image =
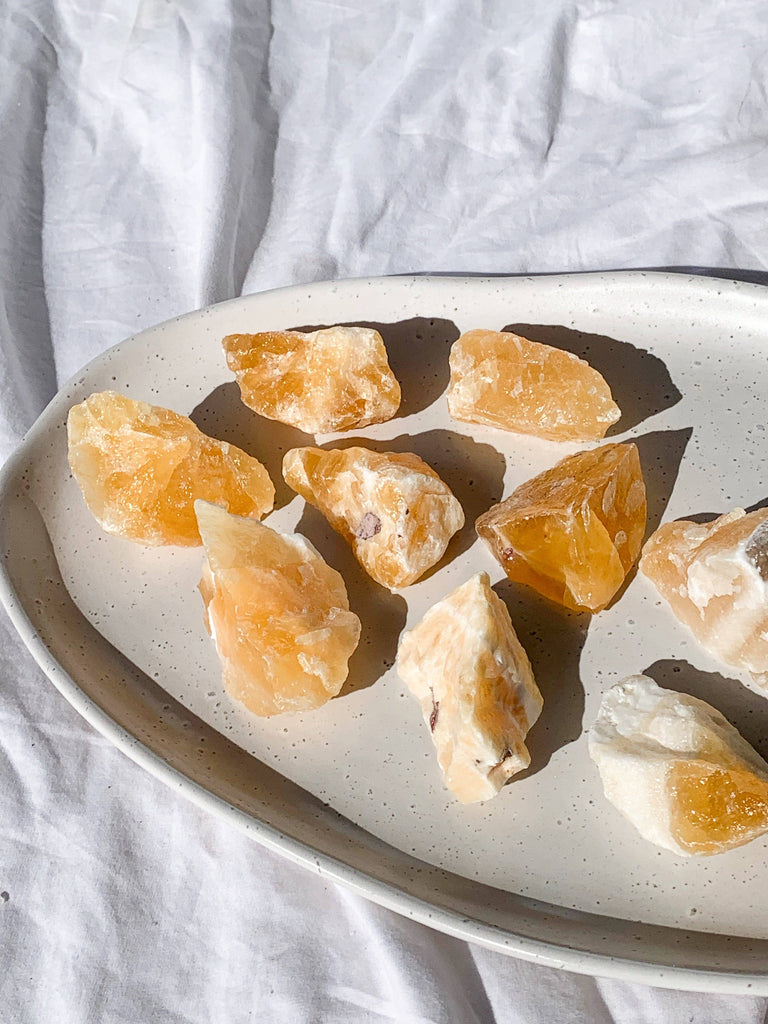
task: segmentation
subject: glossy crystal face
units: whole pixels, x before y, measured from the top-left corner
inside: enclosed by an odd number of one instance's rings
[[[508,498],[477,519],[477,534],[487,543],[510,579],[533,587],[549,599],[574,609],[598,611],[606,606],[615,595],[638,556],[646,524],[646,495],[637,447],[631,443],[606,445],[565,458],[553,468],[524,483]]]

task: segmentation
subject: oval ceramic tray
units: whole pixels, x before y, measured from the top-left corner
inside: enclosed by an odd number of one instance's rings
[[[578,448],[451,422],[445,404],[449,346],[463,329],[506,327],[582,354],[607,377],[624,415],[610,435],[639,443],[649,495],[649,530],[663,519],[751,506],[766,498],[764,407],[768,292],[758,286],[695,277],[633,273],[536,278],[394,278],[318,284],[244,297],[162,324],[120,344],[91,363],[57,395],[4,468],[0,485],[0,590],[11,619],[47,675],[86,719],[150,772],[279,852],[399,912],[503,952],[574,970],[679,987],[768,993],[768,862],[765,839],[716,858],[685,861],[644,842],[603,797],[584,737],[603,690],[625,674],[646,671],[662,685],[692,692],[720,708],[763,753],[768,753],[768,703],[706,655],[661,603],[646,580],[634,576],[614,606],[592,618],[568,613],[509,583],[471,530],[475,517],[521,482]],[[258,720],[228,698],[222,687],[216,654],[202,624],[199,549],[147,549],[104,535],[90,516],[67,468],[65,421],[68,408],[91,392],[107,387],[190,414],[205,431],[243,446],[265,462],[277,487],[277,509],[268,522],[305,533],[347,580],[351,604],[365,624],[342,695],[317,712]],[[389,449],[416,451],[438,470],[464,504],[468,522],[436,572],[394,596],[367,580],[343,541],[280,481],[279,466],[285,449],[312,441],[294,429],[261,419],[242,406],[218,342],[227,333],[347,322],[378,325],[404,392],[399,417],[349,436]],[[480,568],[488,571],[507,603],[546,700],[544,713],[529,736],[532,767],[487,804],[462,807],[444,789],[420,711],[392,669],[399,635],[434,603]]]

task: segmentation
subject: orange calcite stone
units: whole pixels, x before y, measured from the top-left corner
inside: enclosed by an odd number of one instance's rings
[[[677,842],[693,855],[709,855],[722,852],[745,844],[768,830],[768,780],[743,767],[724,768],[699,759],[677,762],[670,770],[667,779],[673,805],[671,821],[672,830]]]
[[[450,356],[449,412],[455,419],[482,424],[558,441],[601,440],[609,427],[620,418],[620,412],[603,377],[587,363],[571,353],[509,333],[486,330],[472,330],[462,335],[453,345]]]
[[[465,523],[461,505],[435,471],[415,454],[380,453],[359,447],[328,451],[309,447],[290,450],[283,460],[283,474],[288,485],[321,511],[331,524],[351,545],[357,559],[372,578],[389,589],[404,587],[414,582],[440,560],[451,538]]]
[[[639,568],[654,584],[679,619],[689,627],[702,645],[726,664],[749,672],[758,686],[768,690],[768,508],[746,513],[740,509],[703,524],[682,520],[663,524],[649,539],[644,548]]]
[[[526,654],[515,633],[506,606],[492,590],[487,573],[479,573],[431,608],[417,625],[401,637],[396,666],[401,677],[418,700],[434,744],[447,786],[462,803],[491,799],[512,775],[526,768],[531,760],[524,740],[542,710],[543,701]]]
[[[308,433],[321,433],[346,430],[392,419],[399,407],[401,398],[400,387],[389,366],[385,347],[379,332],[366,328],[337,326],[309,333],[294,331],[274,331],[255,334],[238,334],[225,337],[222,342],[229,368],[235,373],[244,403],[260,415],[292,425]]]
[[[201,544],[193,507],[195,497],[217,502],[236,514],[260,517],[272,510],[275,491],[266,469],[260,462],[233,445],[207,437],[187,416],[107,391],[93,394],[70,410],[67,423],[70,467],[91,512],[107,532],[148,545],[174,544],[192,546]]]
[[[318,708],[338,693],[347,677],[349,658],[357,646],[361,629],[359,618],[350,610],[344,580],[302,536],[285,536],[252,519],[233,516],[217,506],[197,500],[195,508],[206,555],[200,587],[206,608],[206,623],[222,663],[224,683],[230,694],[259,716]]]
[[[524,483],[511,496],[478,518],[475,529],[497,558],[510,579],[531,586],[546,597],[570,608],[595,612],[605,607],[616,593],[639,554],[646,525],[646,495],[637,446],[631,443],[609,444],[565,458],[554,467]]]

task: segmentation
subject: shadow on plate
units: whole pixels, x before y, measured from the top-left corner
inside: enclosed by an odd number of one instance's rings
[[[587,333],[562,326],[523,323],[504,326],[503,330],[570,352],[585,360],[605,378],[621,411],[620,420],[609,429],[606,436],[613,436],[630,429],[649,417],[671,407],[681,400],[681,394],[672,381],[665,363],[658,357],[629,343],[606,336]]]
[[[638,447],[645,484],[648,510],[646,529],[643,542],[658,528],[672,493],[685,450],[692,434],[692,428],[682,428],[677,430],[654,431],[631,439]],[[638,572],[637,561],[628,572],[621,586],[607,607],[611,608],[620,600]]]
[[[543,713],[531,729],[532,737],[529,746],[532,761],[526,771],[513,777],[513,781],[536,774],[544,768],[556,751],[577,739],[581,734],[585,700],[579,669],[580,655],[585,642],[591,615],[574,612],[548,601],[531,589],[505,579],[494,585],[493,589],[506,603],[517,635],[530,660],[534,675],[544,700]]]
[[[658,528],[674,488],[685,451],[692,434],[692,428],[688,427],[682,429],[653,431],[630,439],[638,447],[646,490],[648,510],[646,538]]]
[[[295,493],[285,484],[282,474],[282,459],[286,451],[291,448],[314,444],[313,436],[283,423],[260,416],[245,405],[241,400],[239,386],[233,381],[217,387],[191,411],[190,417],[199,429],[213,437],[235,445],[264,464],[275,487],[275,510],[280,509],[295,497]]]
[[[733,511],[733,507],[719,512],[706,512],[687,514],[680,517],[677,521],[683,521],[694,522],[700,524],[705,524],[711,522],[727,512]],[[768,496],[745,508],[745,512],[749,513],[763,509],[768,508]]]
[[[362,327],[376,329],[383,338],[391,368],[401,386],[402,394],[401,404],[396,418],[412,415],[425,409],[441,396],[448,386],[449,378],[448,358],[451,346],[460,333],[453,321],[442,318],[414,317],[409,319],[390,323],[367,321],[348,322],[338,326]],[[299,326],[290,329],[308,332],[318,330],[333,325],[321,324]]]
[[[400,634],[405,624],[407,610],[404,598],[389,591],[371,579],[356,559],[349,544],[330,525],[318,510],[307,503],[295,531],[307,538],[318,550],[326,561],[342,575],[347,589],[351,609],[361,619],[362,631],[359,644],[349,661],[349,676],[339,696],[341,697],[373,685],[394,663]]]
[[[657,661],[644,670],[644,674],[654,679],[658,685],[671,690],[688,693],[710,704],[722,713],[729,722],[734,725],[745,739],[764,757],[768,757],[768,699],[754,692],[739,681],[716,672],[702,672],[684,660],[664,659]]]

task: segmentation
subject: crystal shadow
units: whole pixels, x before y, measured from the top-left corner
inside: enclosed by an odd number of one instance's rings
[[[211,436],[235,445],[264,464],[275,487],[275,510],[282,508],[295,497],[295,493],[285,484],[282,474],[282,460],[285,452],[291,448],[314,444],[313,436],[286,424],[260,416],[245,405],[241,400],[239,387],[236,382],[230,382],[217,387],[196,406],[189,415],[198,428]]]

